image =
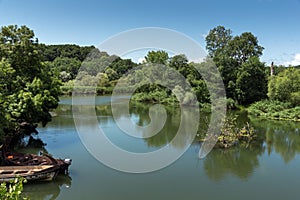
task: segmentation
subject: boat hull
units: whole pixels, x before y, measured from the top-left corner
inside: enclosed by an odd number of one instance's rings
[[[28,181],[52,181],[57,175],[59,171],[59,167],[58,167],[54,165],[46,165],[42,166],[1,166],[0,169],[0,182],[9,182],[13,180],[18,177],[22,177],[26,179]]]
[[[56,159],[48,155],[40,156],[33,154],[29,154],[10,152],[4,152],[3,155],[4,160],[7,166],[36,166],[53,165],[57,165],[59,168],[59,173],[62,174],[66,174],[68,173],[68,169],[71,164],[72,159],[66,159],[64,160],[60,159]]]

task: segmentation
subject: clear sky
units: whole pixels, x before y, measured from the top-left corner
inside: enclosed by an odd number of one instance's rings
[[[129,29],[145,27],[160,27],[172,29],[183,33],[191,37],[205,48],[205,42],[204,38],[209,30],[219,25],[222,25],[232,30],[234,35],[247,31],[252,32],[258,39],[261,45],[265,48],[262,60],[268,64],[273,61],[277,64],[300,64],[300,0],[105,0],[19,0],[0,0],[0,26],[12,24],[22,25],[26,25],[34,31],[40,42],[48,44],[63,44],[68,43],[82,45],[94,45],[96,46],[109,37]]]

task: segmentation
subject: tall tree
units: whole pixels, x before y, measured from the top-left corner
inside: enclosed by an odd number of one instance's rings
[[[208,51],[210,56],[214,58],[220,54],[224,54],[224,51],[229,42],[232,38],[232,31],[229,29],[227,29],[223,26],[218,26],[209,31],[209,34],[205,37],[206,43],[206,48]]]
[[[258,58],[261,56],[264,48],[258,44],[258,40],[251,32],[245,32],[238,36],[233,37],[231,34],[231,30],[222,26],[218,26],[210,31],[206,38],[206,48],[216,64],[220,72],[223,79],[228,99],[229,97],[241,103],[250,103],[266,96],[266,77],[262,73],[264,64],[260,62]],[[262,78],[262,80],[258,80],[256,84],[248,84],[251,79],[255,80],[255,77]],[[253,94],[259,95],[256,98],[252,97]],[[264,95],[260,94],[265,91]]]
[[[226,54],[230,57],[236,60],[239,65],[240,65],[249,60],[249,58],[254,57],[260,57],[264,48],[258,44],[257,36],[256,38],[252,33],[248,32],[243,32],[240,36],[236,36],[231,40],[228,43]]]
[[[34,32],[25,26],[19,27],[15,25],[1,27],[0,34],[0,73],[1,79],[0,86],[1,116],[7,123],[3,128],[12,130],[16,126],[18,121],[22,120],[32,124],[42,122],[43,126],[52,119],[49,113],[50,109],[56,108],[58,104],[58,99],[60,92],[60,82],[57,77],[57,74],[51,70],[49,66],[41,62],[41,57],[38,48],[39,48],[38,39],[34,37]]]
[[[262,99],[266,98],[267,90],[267,81],[265,73],[265,65],[259,61],[258,57],[251,57],[251,58],[242,64],[240,70],[238,71],[236,83],[236,92],[237,96],[236,98],[240,104],[249,104]]]

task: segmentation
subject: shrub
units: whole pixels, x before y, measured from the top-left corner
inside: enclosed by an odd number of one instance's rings
[[[290,101],[293,105],[294,106],[300,106],[300,91],[292,93],[291,92],[291,97]]]
[[[1,183],[0,188],[0,199],[3,200],[15,200],[22,199],[24,200],[29,198],[20,197],[23,190],[23,183],[26,182],[26,179],[22,178],[16,178],[7,185],[6,183]]]
[[[247,110],[249,114],[262,117],[273,119],[279,119],[292,120],[299,121],[300,119],[300,106],[297,107],[293,107],[293,105],[294,104],[277,101],[273,101],[266,100],[258,102],[257,102],[248,107]]]
[[[271,100],[277,100],[285,102],[295,103],[299,105],[300,93],[299,94],[300,88],[300,70],[291,67],[281,72],[276,76],[274,76],[270,77],[268,85],[268,95]]]

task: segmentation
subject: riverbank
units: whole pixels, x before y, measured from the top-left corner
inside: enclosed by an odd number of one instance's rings
[[[267,119],[278,120],[300,121],[300,106],[293,107],[290,103],[280,102],[281,101],[276,101],[262,100],[264,101],[260,101],[253,104],[247,108],[246,109],[249,114],[258,117]]]

